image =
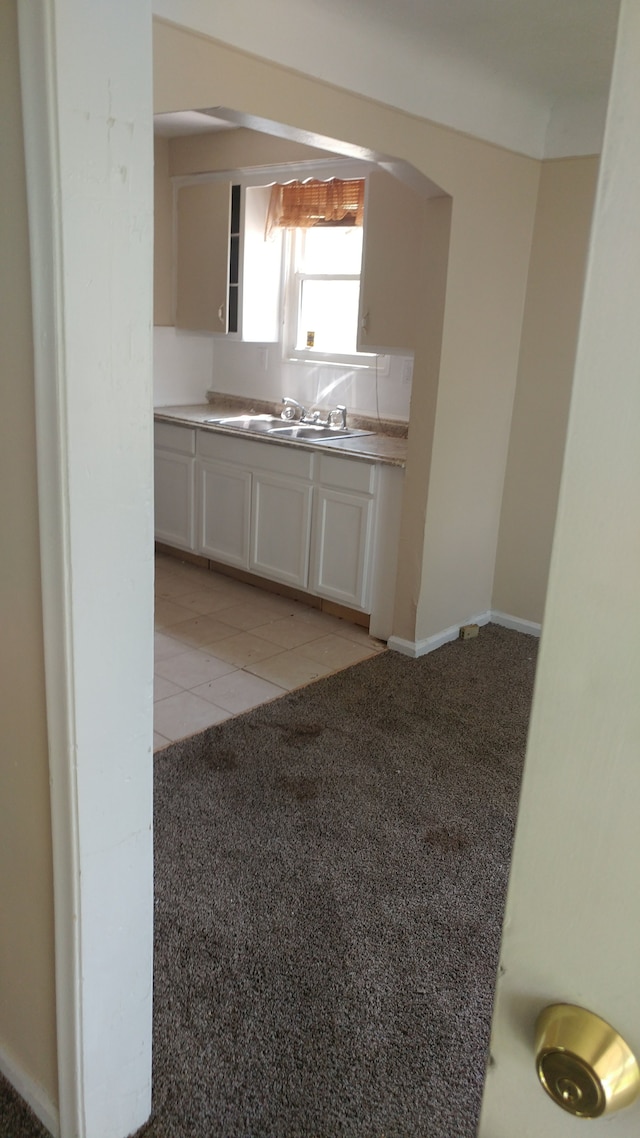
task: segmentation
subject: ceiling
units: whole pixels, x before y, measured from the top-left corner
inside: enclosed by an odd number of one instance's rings
[[[262,0],[237,0],[227,5],[211,5],[202,0],[190,0],[189,11],[197,18],[198,30],[249,52],[427,118],[537,157],[592,152],[600,146],[615,42],[619,0],[347,0]],[[154,14],[174,19],[179,0],[154,0]]]
[[[433,51],[434,46],[448,56],[468,60],[543,99],[583,98],[601,94],[608,89],[620,0],[392,0],[349,0],[349,14],[385,27],[390,35],[405,37]],[[315,7],[327,13],[344,10],[344,0],[314,0]]]

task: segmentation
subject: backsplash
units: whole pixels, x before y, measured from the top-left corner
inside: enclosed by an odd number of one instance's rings
[[[412,357],[387,356],[376,377],[375,369],[361,369],[322,363],[314,364],[282,361],[280,344],[261,345],[241,343],[196,333],[188,333],[169,327],[155,327],[154,332],[154,402],[156,406],[204,402],[209,388],[221,393],[273,401],[277,401],[286,393],[312,409],[345,404],[350,413],[408,422],[409,417]]]

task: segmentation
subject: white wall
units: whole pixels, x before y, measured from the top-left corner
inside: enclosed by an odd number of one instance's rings
[[[154,407],[183,404],[200,404],[206,402],[206,391],[211,387],[213,376],[213,361],[214,341],[210,335],[179,330],[171,326],[156,326],[153,333]]]
[[[347,406],[349,412],[375,416],[408,422],[411,393],[411,358],[395,357],[381,360],[379,369],[360,370],[334,365],[283,361],[281,343],[262,346],[229,342],[216,338],[214,346],[213,390],[229,393],[239,392],[253,397],[279,401],[286,393],[307,405],[325,407],[341,403]],[[267,366],[264,370],[265,351]]]
[[[167,325],[154,328],[154,406],[204,403],[208,390],[276,402],[288,394],[312,408],[344,403],[349,412],[407,423],[410,410],[412,357],[390,357],[381,361],[380,368],[361,370],[325,364],[316,365],[282,360],[282,343],[261,345],[240,343],[202,333],[185,332]]]

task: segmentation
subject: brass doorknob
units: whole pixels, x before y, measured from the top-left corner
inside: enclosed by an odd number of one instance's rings
[[[596,1118],[630,1105],[640,1093],[640,1069],[634,1055],[622,1037],[607,1023],[594,1013],[575,1005],[559,1004],[544,1008],[536,1023],[536,1062],[538,1076],[546,1092],[563,1109],[579,1118]]]

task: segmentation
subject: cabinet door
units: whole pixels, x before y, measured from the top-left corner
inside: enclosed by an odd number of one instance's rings
[[[310,588],[312,592],[347,606],[369,611],[369,585],[374,503],[370,497],[321,487],[315,490],[313,560]]]
[[[180,187],[177,194],[176,247],[176,327],[190,330],[226,333],[228,329],[228,303],[231,207],[231,186],[229,182],[215,181]]]
[[[220,462],[199,461],[197,465],[198,491],[198,551],[218,561],[246,569],[248,565],[251,492],[251,473],[243,468]]]
[[[413,350],[415,346],[417,302],[424,204],[424,200],[415,191],[384,171],[374,171],[368,176],[365,202],[364,237],[359,310],[358,350],[366,352],[387,352]]]
[[[194,550],[193,518],[194,514],[194,460],[190,456],[156,448],[154,456],[154,490],[155,534],[156,540],[187,550]]]
[[[254,472],[253,481],[253,512],[250,569],[264,576],[301,588],[307,588],[308,573],[312,489],[311,484]]]

